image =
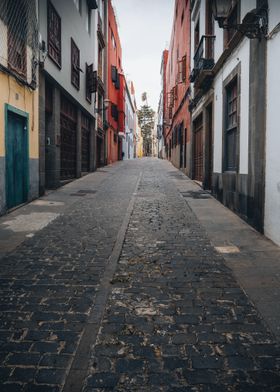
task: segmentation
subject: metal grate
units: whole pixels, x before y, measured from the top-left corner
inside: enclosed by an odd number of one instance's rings
[[[21,82],[27,84],[32,88],[36,88],[37,84],[37,67],[39,60],[38,24],[36,10],[36,5],[35,0],[0,0],[0,64],[4,70],[13,75]]]

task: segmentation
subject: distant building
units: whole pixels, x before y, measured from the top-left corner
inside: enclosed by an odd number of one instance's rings
[[[38,39],[37,0],[22,0],[16,1],[1,0],[0,5],[0,215],[12,208],[38,197],[39,183],[39,140],[38,107],[39,102],[38,87],[38,66],[39,52]]]
[[[160,72],[161,78],[161,90],[159,102],[158,107],[158,120],[157,127],[158,147],[159,149],[158,154],[159,158],[166,158],[166,150],[167,148],[165,142],[166,135],[165,132],[166,131],[164,117],[166,109],[167,92],[166,89],[166,72],[168,57],[168,50],[164,50],[162,56]]]
[[[40,193],[44,192],[45,188],[55,188],[70,180],[80,177],[84,173],[94,170],[96,166],[96,120],[98,120],[98,128],[102,128],[96,115],[96,101],[99,109],[104,93],[104,84],[102,80],[102,66],[99,62],[101,57],[98,52],[103,50],[105,43],[97,37],[97,29],[102,36],[102,19],[104,15],[103,1],[71,0],[39,0],[39,28],[42,51],[46,53],[46,58],[41,58],[40,77],[40,103],[39,107],[40,129]]]
[[[123,159],[127,160],[128,159],[133,159],[134,157],[134,136],[136,132],[135,129],[135,109],[131,94],[131,83],[126,81],[125,84],[125,137],[123,141]]]
[[[175,3],[173,24],[170,45],[167,57],[166,74],[165,71],[165,60],[166,52],[164,53],[162,61],[162,74],[165,74],[166,82],[166,90],[163,99],[164,112],[163,117],[163,124],[164,138],[167,158],[178,168],[189,175],[191,171],[190,164],[191,144],[191,137],[190,126],[191,122],[188,107],[189,107],[190,87],[189,76],[190,37],[190,1],[186,1],[176,0]]]
[[[125,138],[125,80],[122,65],[122,50],[118,32],[118,28],[114,11],[111,0],[108,0],[108,44],[107,48],[108,54],[108,97],[110,104],[107,116],[108,125],[107,136],[107,163],[109,164],[121,159],[122,159],[122,155],[123,149],[122,145]]]

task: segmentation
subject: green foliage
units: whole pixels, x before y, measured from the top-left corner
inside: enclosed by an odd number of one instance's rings
[[[155,119],[155,113],[153,109],[149,106],[147,104],[140,107],[142,108],[138,111],[138,122],[141,129],[142,134],[143,138],[143,154],[146,156],[151,154],[152,150],[152,132],[154,127]]]

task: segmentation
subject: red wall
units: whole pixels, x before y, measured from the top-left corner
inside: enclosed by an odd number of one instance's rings
[[[163,81],[163,107],[164,119],[166,120],[165,112],[166,114],[167,112],[167,80],[166,76],[168,57],[168,50],[164,50],[163,55],[163,71],[162,69],[163,75],[162,73]],[[167,131],[169,130],[168,128],[164,126],[163,129],[163,131],[165,143],[166,144]]]
[[[164,116],[166,124],[170,124],[172,126],[166,126],[165,131],[166,143],[169,144],[169,142],[172,138],[172,131],[176,125],[178,125],[183,122],[184,135],[187,128],[187,143],[190,143],[190,114],[188,109],[189,99],[184,99],[185,96],[190,86],[189,78],[190,72],[190,0],[185,1],[179,0],[175,0],[173,25],[166,70],[166,84],[165,107]],[[185,83],[177,83],[176,79],[178,72],[178,60],[182,60],[182,56],[186,56],[186,66]],[[168,94],[176,84],[177,84],[177,98],[174,102],[174,105],[172,111],[172,118],[169,118],[169,107],[170,95]],[[176,166],[178,166],[178,151],[174,147],[171,158],[169,157]]]
[[[118,31],[114,10],[111,3],[111,0],[109,0],[108,3],[108,98],[110,101],[118,106],[119,116],[117,121],[112,117],[111,110],[111,104],[108,110],[108,116],[109,128],[107,132],[107,160],[109,164],[121,159],[121,152],[122,148],[121,144],[121,140],[118,136],[118,132],[123,132],[124,128],[124,90],[125,86],[122,65],[122,51]],[[112,65],[116,67],[120,76],[120,90],[116,89],[115,85],[112,80],[111,69]]]

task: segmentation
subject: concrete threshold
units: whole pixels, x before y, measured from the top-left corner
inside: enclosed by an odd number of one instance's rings
[[[255,305],[266,323],[277,339],[280,340],[280,248],[250,226],[230,210],[224,206],[212,196],[205,198],[197,198],[190,196],[195,192],[201,192],[201,187],[197,185],[194,181],[181,182],[175,180],[177,188],[195,214],[206,231],[209,238],[216,249],[223,257],[226,263],[233,271],[237,280],[251,300]]]

